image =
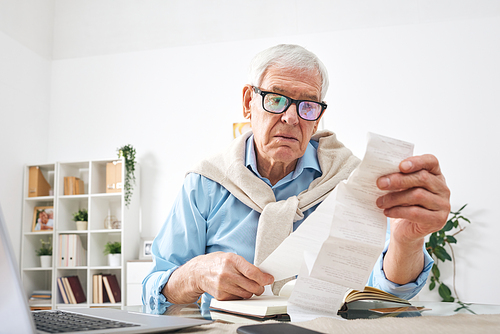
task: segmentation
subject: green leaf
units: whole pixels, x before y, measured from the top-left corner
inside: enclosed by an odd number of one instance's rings
[[[454,300],[454,299],[451,295],[451,290],[443,283],[441,283],[438,289],[439,294],[442,298],[444,303],[445,302],[453,302]]]
[[[452,220],[448,220],[445,225],[442,229],[442,231],[447,232],[454,228],[454,225]]]
[[[434,233],[432,233],[429,239],[429,245],[431,248],[435,248],[437,245],[438,247],[437,234],[435,231]]]
[[[469,219],[465,217],[461,216],[459,217],[457,217],[463,220],[469,222],[467,223],[471,223]]]
[[[447,236],[446,240],[449,244],[450,243],[456,244],[457,242],[456,238],[452,236]]]
[[[429,286],[429,290],[431,291],[435,288],[436,284],[435,282],[431,282]]]
[[[444,262],[447,260],[451,261],[452,260],[451,257],[443,247],[439,246],[434,249],[434,253],[437,257],[440,260]]]
[[[440,272],[438,266],[435,264],[433,264],[432,271],[433,274],[438,281],[440,277]]]

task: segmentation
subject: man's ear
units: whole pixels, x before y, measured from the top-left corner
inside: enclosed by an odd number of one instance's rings
[[[245,119],[251,119],[251,110],[252,92],[253,90],[251,85],[245,85],[243,89],[242,103],[243,107],[243,115]]]

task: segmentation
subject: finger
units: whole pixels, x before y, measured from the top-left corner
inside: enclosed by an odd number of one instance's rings
[[[435,194],[443,194],[445,197],[449,191],[443,176],[437,176],[425,170],[420,170],[415,172],[406,174],[400,173],[396,173],[384,176],[377,180],[377,186],[382,190],[396,191],[414,188],[423,188]]]
[[[241,257],[239,257],[236,262],[236,267],[239,272],[246,277],[251,280],[262,286],[268,285],[274,283],[274,278],[272,275],[263,272],[258,268],[255,265],[251,264]]]
[[[416,156],[410,157],[402,161],[399,166],[400,171],[404,173],[411,173],[422,170],[426,170],[431,173],[435,175],[442,175],[438,159],[434,155],[428,154],[424,154],[426,155]]]
[[[210,265],[210,272],[205,275],[205,285],[209,293],[220,298],[231,298],[235,296],[241,298],[249,298],[254,294],[262,294],[264,290],[264,285],[270,284],[273,280],[271,275],[263,273],[256,267],[248,262],[242,257],[232,253],[216,253],[208,256],[212,256],[216,259],[211,267]]]
[[[376,203],[378,207],[384,209],[399,206],[419,206],[432,211],[439,211],[447,206],[448,201],[441,196],[428,191],[422,188],[412,188],[407,190],[395,192],[391,192],[378,198]]]

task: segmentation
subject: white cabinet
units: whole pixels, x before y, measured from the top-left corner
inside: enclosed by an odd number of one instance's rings
[[[106,164],[115,161],[123,162],[123,158],[102,160],[71,162],[59,162],[51,164],[25,166],[25,172],[22,223],[21,275],[27,299],[34,290],[52,290],[52,301],[36,306],[56,308],[108,306],[119,307],[124,306],[127,299],[126,282],[126,261],[137,257],[139,253],[140,235],[139,199],[140,187],[140,170],[137,163],[135,173],[136,180],[130,206],[125,206],[124,192],[106,193]],[[115,274],[120,284],[122,302],[115,304],[106,303],[102,304],[93,303],[93,274]],[[58,256],[61,245],[59,243],[60,235],[73,234],[78,235],[86,252],[82,264],[74,267],[59,266]],[[87,301],[79,304],[64,304],[57,286],[57,277],[77,275],[82,285]],[[53,191],[50,196],[29,197],[29,169],[33,166],[37,166],[51,186]],[[52,207],[52,230],[33,231],[34,214],[37,207]],[[122,252],[121,261],[118,266],[110,267],[103,252],[105,243],[120,241]],[[40,240],[52,241],[53,249],[52,266],[48,268],[41,268],[39,259],[34,251],[42,246]],[[83,193],[75,195],[64,195],[65,177],[76,177],[83,181]],[[80,209],[88,209],[88,226],[86,230],[77,230],[72,215]],[[106,229],[104,222],[108,215],[114,216],[122,224],[115,224],[116,229]],[[121,175],[125,175],[125,164],[121,162],[122,170]]]
[[[142,281],[150,271],[152,265],[152,261],[140,260],[133,261],[127,261],[127,298],[126,305],[142,305]]]

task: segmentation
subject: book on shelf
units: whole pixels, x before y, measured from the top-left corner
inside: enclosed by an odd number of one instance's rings
[[[81,303],[86,302],[86,296],[78,276],[74,275],[75,276],[70,276],[58,277],[57,280],[58,287],[61,294],[62,299],[65,304],[77,304]]]
[[[30,197],[49,196],[51,188],[50,184],[46,180],[38,166],[33,166],[29,168],[28,195]]]
[[[52,295],[52,294],[51,290],[34,290],[30,296],[30,299],[51,299]]]
[[[73,296],[76,303],[81,303],[86,302],[86,297],[82,286],[78,276],[69,276],[65,278],[67,279]]]
[[[76,300],[69,284],[67,277],[62,277],[62,279],[68,298],[70,304],[76,304]]]
[[[337,314],[344,318],[353,318],[352,314],[359,310],[381,313],[387,314],[390,313],[394,314],[404,312],[420,312],[427,309],[413,307],[409,301],[398,297],[384,291],[371,287],[365,287],[364,291],[349,290],[346,294],[342,305]],[[287,306],[288,296],[254,296],[249,299],[222,301],[211,299],[210,310],[221,311],[246,316],[261,318],[267,318],[276,317],[287,313]]]
[[[51,299],[36,299],[30,298],[28,301],[30,308],[31,306],[35,306],[46,305],[51,304]]]
[[[83,247],[80,236],[76,234],[59,234],[59,244],[58,265],[61,267],[65,267],[86,266],[86,251]]]
[[[104,276],[108,276],[111,274],[94,274],[93,277],[93,303],[100,304],[110,302],[110,299],[104,285],[103,278]]]
[[[103,282],[108,296],[111,303],[117,303],[121,302],[121,292],[117,277],[113,274],[110,275],[103,275]]]
[[[84,194],[84,184],[83,180],[73,176],[67,176],[69,177],[64,177],[64,195],[75,195]]]
[[[64,285],[62,277],[58,277],[57,279],[57,283],[62,299],[65,304],[69,304],[70,303],[68,297],[65,286]]]

